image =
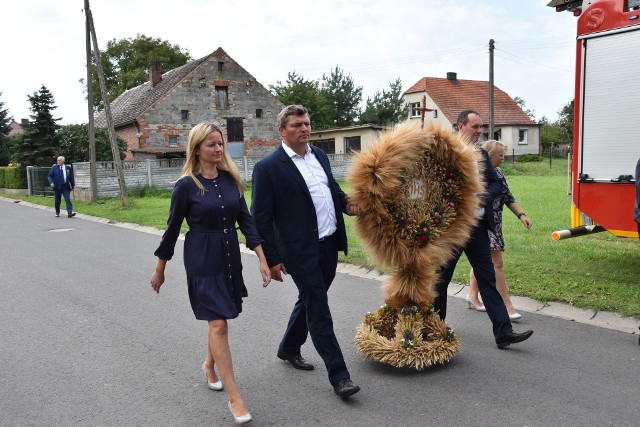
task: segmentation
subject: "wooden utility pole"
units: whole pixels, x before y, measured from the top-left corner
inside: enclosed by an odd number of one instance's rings
[[[106,86],[96,34],[93,20],[89,5],[89,0],[84,0],[85,10],[86,15],[93,46],[93,52],[98,74],[107,125],[107,129],[109,136],[113,158],[121,194],[121,203],[123,207],[128,207],[129,203],[123,171],[114,128]]]
[[[495,43],[493,39],[490,39],[489,44],[489,54],[490,52],[489,61],[489,139],[494,139],[494,43]]]
[[[96,161],[95,134],[95,130],[93,108],[93,89],[92,84],[91,61],[92,52],[91,47],[91,41],[89,20],[87,15],[86,22],[86,49],[87,71],[87,81],[86,79],[87,89],[88,117],[89,160],[90,162],[90,202],[94,204],[97,200],[97,184]],[[86,11],[88,8],[88,2],[85,2]]]

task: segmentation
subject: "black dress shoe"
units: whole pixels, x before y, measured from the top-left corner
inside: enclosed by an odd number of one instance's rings
[[[68,213],[68,218],[71,218],[75,216],[77,214],[74,212],[70,213]]]
[[[294,368],[302,370],[313,370],[314,366],[306,361],[301,355],[289,355],[279,350],[276,356],[281,359],[289,362]]]
[[[502,336],[496,340],[497,345],[500,349],[510,345],[524,341],[528,339],[533,334],[533,330],[528,330],[522,333],[512,332]]]
[[[334,390],[335,394],[342,398],[345,398],[354,394],[360,391],[360,387],[356,385],[349,379],[343,379],[334,386]]]

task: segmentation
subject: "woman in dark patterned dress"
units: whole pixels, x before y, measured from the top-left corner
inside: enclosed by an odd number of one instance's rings
[[[167,228],[155,253],[157,260],[155,271],[151,278],[152,288],[158,293],[165,279],[164,273],[166,262],[172,258],[183,220],[187,221],[189,229],[185,237],[184,250],[184,263],[187,276],[189,297],[195,318],[208,321],[208,339],[206,357],[202,367],[210,389],[222,390],[225,386],[229,397],[229,407],[236,423],[241,424],[251,421],[251,416],[242,399],[235,382],[228,338],[227,320],[236,318],[242,310],[242,298],[247,296],[247,290],[243,281],[241,260],[236,227],[236,222],[246,239],[246,245],[255,251],[259,258],[259,268],[265,287],[270,283],[271,276],[253,220],[248,211],[238,170],[229,155],[220,128],[209,123],[201,123],[193,127],[189,134],[186,163],[183,168],[183,174],[173,189]],[[218,368],[219,378],[214,367]]]
[[[488,231],[492,256],[496,277],[496,287],[502,297],[511,320],[521,319],[522,315],[516,311],[510,298],[508,293],[503,264],[504,240],[502,232],[502,216],[503,206],[506,205],[518,218],[525,228],[529,229],[532,224],[531,220],[528,218],[509,190],[503,196],[495,199],[493,205],[494,215],[496,226],[496,233]],[[499,167],[504,158],[504,148],[501,142],[494,140],[490,140],[485,142],[482,146],[488,153],[493,166],[498,174],[503,180],[506,188],[508,188],[504,174]],[[469,294],[466,298],[470,308],[474,308],[479,311],[484,311],[478,295],[478,288],[476,279],[471,269],[470,278]]]

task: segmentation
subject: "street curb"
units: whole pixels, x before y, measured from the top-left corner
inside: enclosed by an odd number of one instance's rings
[[[597,312],[590,309],[581,309],[567,304],[556,302],[543,303],[527,297],[511,296],[511,300],[520,313],[526,312],[545,315],[590,325],[629,333],[635,335],[639,334],[640,320],[630,317],[626,317],[616,313],[601,311]],[[337,272],[375,280],[382,282],[389,276],[348,264],[339,264]],[[468,285],[451,282],[448,288],[448,295],[462,299],[466,298],[468,291]]]
[[[630,317],[623,316],[617,313],[601,311],[597,312],[590,309],[581,309],[567,304],[555,302],[544,303],[525,297],[511,296],[514,305],[519,311],[545,315],[562,319],[637,335],[639,332],[640,320]],[[155,235],[162,236],[164,231],[157,228],[130,223],[124,223],[84,214],[77,213],[76,218]],[[336,272],[377,281],[381,283],[389,276],[370,270],[350,264],[340,263]],[[467,294],[468,285],[453,283],[448,288],[448,295],[458,298],[464,299]],[[0,196],[0,200],[48,211],[54,214],[54,209],[51,207],[35,204],[17,199],[4,198]],[[243,253],[255,255],[253,251],[241,245],[240,249]],[[184,235],[180,234],[179,239],[184,241]]]

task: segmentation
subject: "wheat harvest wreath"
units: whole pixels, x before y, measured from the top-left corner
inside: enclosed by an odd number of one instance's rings
[[[367,247],[375,262],[390,273],[389,278],[382,284],[386,303],[374,313],[368,313],[357,329],[355,340],[359,349],[366,357],[397,367],[412,367],[418,370],[449,361],[460,349],[459,339],[450,327],[431,310],[437,268],[451,257],[454,250],[465,242],[476,221],[476,212],[479,205],[478,193],[482,191],[476,152],[461,142],[453,132],[404,124],[381,136],[367,153],[359,153],[353,161],[349,172],[350,200],[359,205],[361,213],[356,220],[356,231]]]

